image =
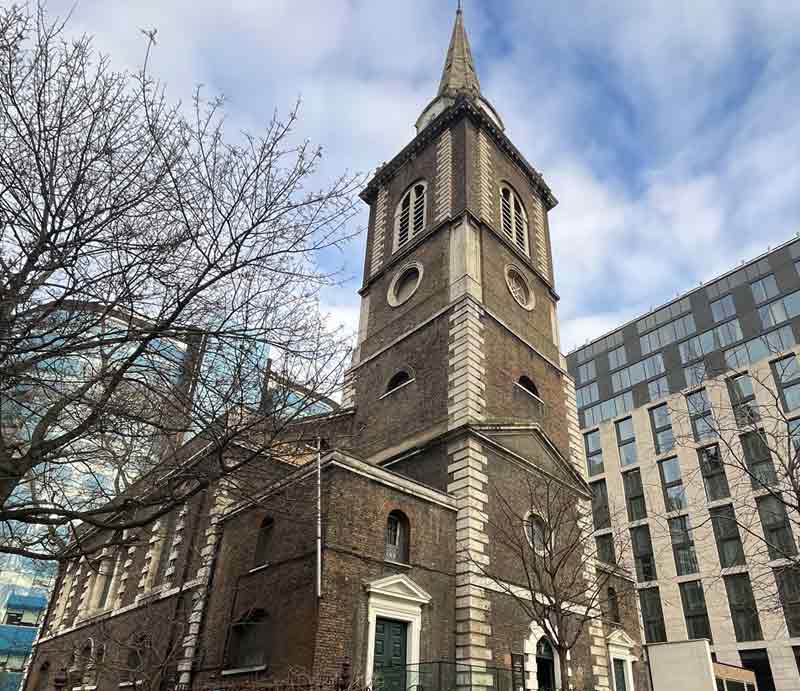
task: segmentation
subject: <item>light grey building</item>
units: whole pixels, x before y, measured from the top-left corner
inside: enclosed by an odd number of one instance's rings
[[[716,662],[743,666],[755,671],[760,691],[795,691],[800,688],[800,574],[797,567],[798,518],[774,500],[788,480],[784,472],[797,452],[794,430],[800,423],[800,271],[800,240],[794,239],[569,353],[568,368],[576,382],[579,416],[595,503],[595,536],[608,561],[619,561],[635,568],[645,634],[649,643],[708,638]]]

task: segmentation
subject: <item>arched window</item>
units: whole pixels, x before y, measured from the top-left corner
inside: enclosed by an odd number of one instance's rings
[[[391,512],[387,518],[385,545],[385,558],[389,561],[401,563],[409,563],[409,542],[410,532],[408,518],[400,511],[396,510]]]
[[[50,664],[46,660],[39,668],[37,676],[36,686],[35,687],[36,691],[49,691],[51,688],[49,677]]]
[[[547,524],[542,517],[533,512],[529,512],[526,517],[524,526],[525,532],[528,542],[537,554],[541,555],[545,553],[545,548],[549,539],[548,535],[549,531]]]
[[[607,591],[608,609],[608,616],[611,621],[619,623],[621,621],[618,597],[616,591],[613,587],[609,587]]]
[[[528,217],[524,207],[517,194],[509,186],[502,186],[501,191],[501,212],[503,233],[520,251],[529,257],[528,221]]]
[[[426,223],[426,197],[427,185],[423,180],[414,184],[404,195],[397,207],[395,214],[394,252],[400,249],[425,229]]]
[[[527,376],[524,375],[519,378],[518,383],[520,387],[524,389],[529,393],[539,398],[539,394],[538,389],[532,380]]]
[[[86,641],[81,649],[79,662],[82,675],[82,682],[84,686],[91,686],[95,685],[96,675],[96,668],[94,656],[94,643],[91,638]]]
[[[386,387],[386,394],[412,381],[411,375],[405,370],[401,370],[392,376]]]
[[[536,667],[537,685],[539,689],[545,690],[556,689],[557,677],[557,670],[555,662],[555,656],[553,648],[550,642],[546,637],[541,637],[536,645]]]
[[[268,664],[271,645],[271,630],[268,613],[261,609],[254,609],[244,615],[230,627],[226,660],[226,668],[231,669],[243,669],[264,667]]]
[[[254,563],[254,568],[265,565],[269,562],[272,538],[274,530],[274,521],[272,517],[266,515],[263,519],[260,525],[257,538]]]

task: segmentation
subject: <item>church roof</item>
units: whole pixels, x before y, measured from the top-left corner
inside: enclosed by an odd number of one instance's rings
[[[454,97],[460,94],[465,94],[475,97],[480,96],[480,83],[477,75],[469,41],[465,28],[462,9],[459,5],[440,84],[438,95]]]

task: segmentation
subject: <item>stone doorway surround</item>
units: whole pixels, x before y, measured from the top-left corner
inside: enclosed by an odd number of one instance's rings
[[[639,661],[634,653],[635,649],[635,642],[621,629],[616,629],[607,636],[606,641],[609,654],[609,665],[612,687],[616,691],[623,691],[616,689],[616,682],[614,674],[614,660],[622,660],[624,664],[626,688],[625,691],[636,691],[633,670],[633,663]]]
[[[367,687],[371,686],[374,661],[374,653],[376,622],[379,617],[407,623],[407,664],[414,665],[420,663],[420,639],[422,620],[422,607],[431,602],[431,596],[406,575],[401,574],[385,577],[368,583],[364,586],[368,594],[368,624],[367,651],[365,671],[365,683]],[[412,677],[414,670],[412,670],[407,678],[408,685],[415,683]]]

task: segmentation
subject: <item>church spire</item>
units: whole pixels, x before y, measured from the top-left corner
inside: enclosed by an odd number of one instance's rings
[[[505,129],[502,120],[491,104],[483,97],[468,37],[466,32],[462,6],[459,2],[454,26],[438,92],[436,96],[423,111],[416,123],[417,133],[421,131],[461,97],[465,97],[480,108],[501,130]]]
[[[464,23],[462,6],[459,1],[455,22],[439,89],[438,95],[453,97],[459,94],[463,94],[475,97],[480,96],[480,85]]]

